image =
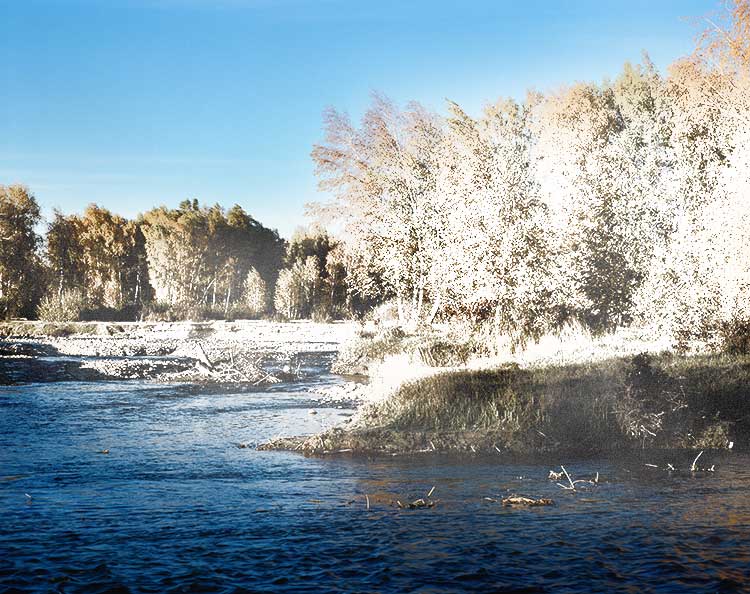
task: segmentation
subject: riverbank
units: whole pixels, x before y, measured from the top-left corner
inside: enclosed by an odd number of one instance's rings
[[[401,380],[382,383],[380,396],[362,406],[347,423],[310,437],[280,438],[261,447],[265,449],[289,449],[312,455],[346,452],[393,455],[441,453],[482,454],[560,452],[611,452],[625,449],[662,448],[722,449],[745,444],[750,436],[750,356],[722,354],[680,355],[661,349],[663,345],[631,335],[590,340],[530,347],[505,364],[489,358],[470,358],[459,366],[444,368],[424,364],[435,360],[428,345],[443,344],[432,335],[420,347],[401,351],[401,368],[408,371]],[[389,337],[370,336],[371,346],[344,347],[338,365],[345,359],[361,368],[365,362],[381,380],[398,368],[397,343],[415,345],[416,337],[395,338],[391,329]],[[379,364],[363,354],[388,351]],[[471,351],[464,343],[456,349],[460,354]]]
[[[113,379],[144,379],[160,382],[253,383],[270,383],[293,376],[299,372],[306,356],[315,353],[327,353],[332,356],[355,332],[355,325],[348,323],[320,324],[306,321],[283,323],[263,321],[146,323],[142,322],[120,323],[97,322],[55,323],[17,321],[0,323],[0,384],[8,384],[53,381],[89,381]]]

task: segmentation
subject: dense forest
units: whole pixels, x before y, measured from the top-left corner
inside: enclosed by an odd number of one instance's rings
[[[358,126],[334,108],[324,114],[325,141],[312,150],[321,189],[334,197],[330,203],[310,205],[310,215],[341,230],[339,242],[319,227],[299,232],[287,242],[236,206],[227,211],[185,200],[177,209],[157,208],[129,221],[92,204],[81,216],[55,213],[44,238],[34,233],[41,216],[33,196],[22,186],[0,187],[0,315],[63,319],[100,316],[184,318],[277,315],[329,319],[361,314],[376,303],[392,302],[403,325],[457,318],[489,326],[520,344],[575,321],[598,333],[633,324],[652,327],[680,342],[713,337],[750,321],[750,0],[734,0],[721,16],[710,20],[695,52],[660,73],[645,54],[641,65],[626,64],[616,79],[599,84],[577,83],[547,94],[530,92],[524,101],[500,100],[475,118],[451,101],[444,116],[413,102],[402,108],[376,94]]]

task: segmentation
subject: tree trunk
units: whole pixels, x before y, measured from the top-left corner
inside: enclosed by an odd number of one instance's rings
[[[224,316],[227,317],[228,315],[230,299],[231,291],[231,281],[228,286],[227,291],[224,310]]]
[[[117,307],[122,308],[124,304],[124,291],[123,274],[122,270],[124,265],[120,264],[118,272],[119,298],[119,303]]]
[[[139,300],[141,288],[141,268],[139,263],[136,269],[136,280],[134,296],[134,303],[137,304],[139,303]]]
[[[438,312],[441,304],[441,295],[442,294],[438,293],[435,301],[432,306],[427,323],[429,325],[433,324],[434,319]]]
[[[424,297],[424,279],[420,278],[418,293],[417,307],[416,308],[415,319],[414,321],[416,325],[420,322],[423,305]]]

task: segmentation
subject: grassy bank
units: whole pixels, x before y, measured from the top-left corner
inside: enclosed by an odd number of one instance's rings
[[[542,353],[538,349],[531,364],[529,351],[518,354],[517,362],[472,369],[465,365],[448,369],[436,369],[404,380],[386,396],[362,407],[348,424],[306,439],[281,440],[269,447],[291,448],[314,454],[343,450],[392,453],[429,451],[448,452],[487,452],[602,451],[648,447],[681,448],[725,448],[732,442],[745,443],[750,435],[750,356],[734,354],[677,355],[667,351],[632,353],[645,344],[631,336],[626,340],[603,337],[604,342],[572,340],[573,348],[560,343]],[[412,367],[418,360],[435,362],[414,337],[385,335],[364,348],[360,339],[357,348],[342,352],[348,362],[355,351],[361,360],[378,361],[387,374],[390,358],[406,343],[401,353]],[[471,342],[465,339],[454,358],[464,358]],[[422,344],[440,344],[440,339],[430,335]]]

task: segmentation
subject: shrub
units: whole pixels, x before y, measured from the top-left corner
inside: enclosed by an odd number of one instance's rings
[[[376,335],[369,332],[363,332],[357,337],[345,345],[339,352],[332,368],[334,372],[354,375],[367,374],[371,365],[383,361],[385,357],[404,352],[405,347],[404,343],[405,335],[401,328],[393,327],[382,331]]]
[[[730,354],[739,355],[750,354],[750,317],[743,319],[734,319],[730,321],[722,323],[719,331],[721,350]]]
[[[103,306],[83,309],[80,314],[79,319],[83,321],[107,321],[111,322],[120,321],[134,321],[138,319],[140,312],[140,307],[135,304],[129,304],[118,308],[109,307]]]
[[[48,294],[43,297],[37,310],[37,314],[40,320],[53,322],[76,321],[81,319],[82,314],[86,308],[87,303],[83,291],[76,289],[70,289],[57,293],[58,292]]]
[[[213,311],[210,307],[179,304],[172,304],[165,302],[155,302],[148,305],[144,310],[141,317],[146,321],[169,322],[182,321],[186,320],[199,321],[210,319],[224,319],[224,312],[223,308],[217,308]]]
[[[366,314],[365,319],[374,321],[379,324],[397,323],[399,319],[397,302],[394,300],[390,300],[375,307]]]

